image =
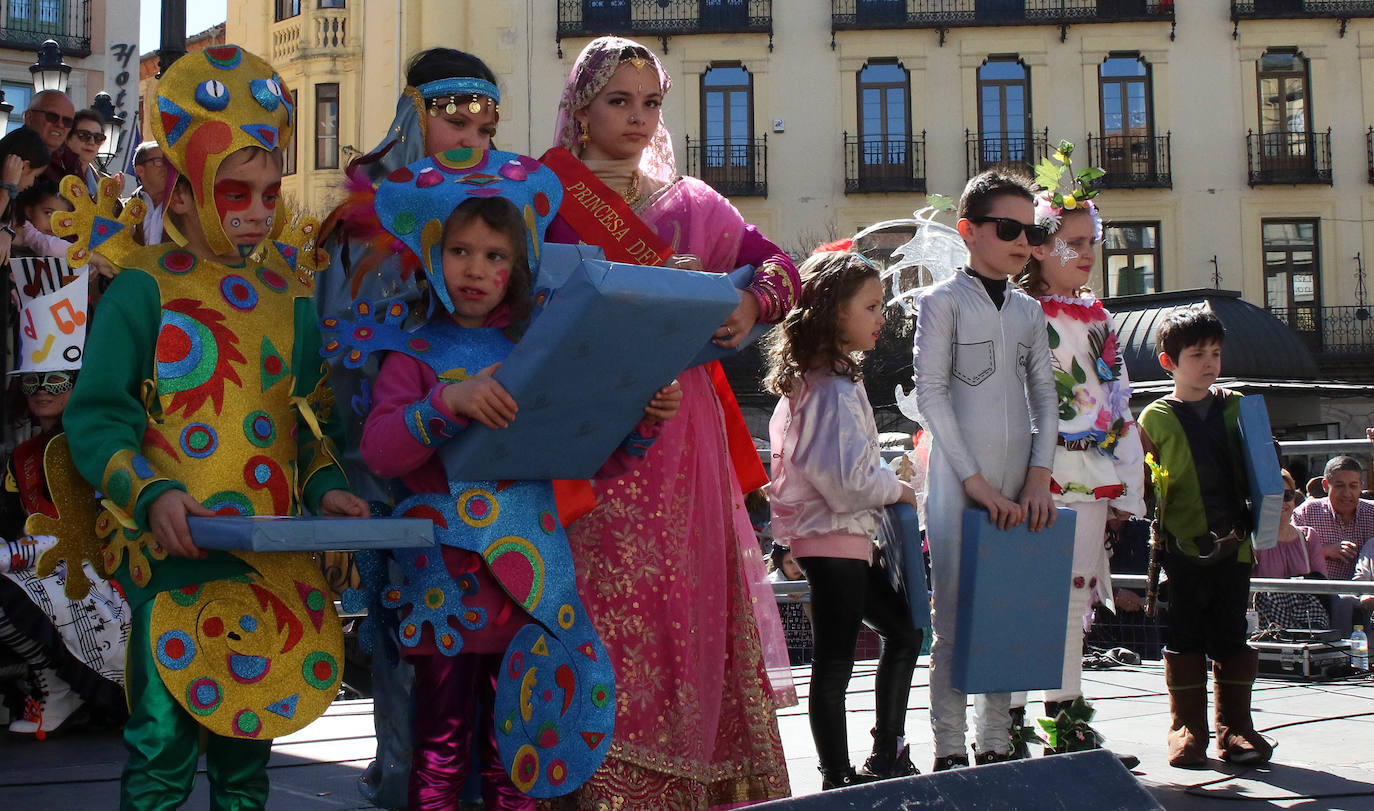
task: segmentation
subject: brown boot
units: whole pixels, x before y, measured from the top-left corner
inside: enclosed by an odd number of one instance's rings
[[[1196,768],[1207,764],[1206,746],[1209,735],[1206,713],[1206,660],[1202,653],[1177,654],[1165,652],[1165,676],[1170,698],[1171,726],[1168,738],[1168,761],[1171,766],[1181,768]]]
[[[1272,755],[1272,747],[1264,737],[1254,729],[1251,712],[1251,694],[1258,667],[1258,653],[1251,649],[1214,664],[1215,697],[1216,702],[1217,751],[1220,758],[1236,764],[1256,765],[1268,762]]]

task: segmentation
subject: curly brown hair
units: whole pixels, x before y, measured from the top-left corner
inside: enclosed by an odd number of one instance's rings
[[[862,379],[862,353],[846,353],[840,349],[838,324],[840,308],[855,295],[864,281],[881,278],[877,268],[860,254],[846,251],[824,251],[813,254],[799,268],[802,286],[798,301],[779,327],[769,334],[765,348],[768,364],[764,385],[771,392],[780,396],[793,395],[806,371],[818,368],[827,368],[856,382]]]

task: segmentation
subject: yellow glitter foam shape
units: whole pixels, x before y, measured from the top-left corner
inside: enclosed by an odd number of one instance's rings
[[[25,530],[29,535],[49,535],[57,538],[57,544],[42,555],[37,563],[36,575],[46,577],[55,571],[60,561],[67,561],[67,573],[64,589],[67,597],[77,601],[89,595],[90,583],[81,564],[87,560],[104,576],[108,576],[96,528],[98,507],[94,490],[77,471],[71,456],[65,434],[59,434],[50,441],[44,452],[44,471],[51,498],[59,517],[55,519],[42,513],[34,513],[26,519]]]
[[[69,265],[73,268],[83,267],[88,263],[92,251],[91,244],[97,218],[114,221],[123,226],[106,238],[93,250],[119,268],[127,267],[134,253],[143,247],[134,239],[135,229],[142,222],[147,210],[145,202],[135,196],[119,211],[120,180],[108,176],[99,180],[95,201],[90,198],[83,179],[69,174],[59,184],[62,196],[73,204],[74,211],[53,213],[51,224],[54,234],[63,237],[75,237],[75,241],[67,250]]]

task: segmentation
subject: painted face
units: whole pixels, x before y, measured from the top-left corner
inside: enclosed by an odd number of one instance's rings
[[[515,249],[507,235],[492,228],[479,218],[475,217],[463,223],[450,226],[445,234],[442,250],[442,262],[444,282],[454,307],[453,318],[461,327],[480,328],[494,309],[504,300],[515,255]]]
[[[883,309],[883,292],[881,282],[873,277],[863,282],[852,297],[839,306],[837,331],[840,348],[843,352],[868,351],[874,348],[885,320]]]
[[[51,217],[56,211],[72,211],[72,206],[60,197],[55,195],[42,200],[37,204],[26,208],[25,216],[35,229],[41,233],[51,235],[52,231]]]
[[[481,111],[477,113],[470,112],[467,102],[459,102],[455,114],[446,113],[442,104],[438,115],[426,117],[424,140],[425,155],[431,156],[456,148],[489,149],[497,129],[497,114],[494,106],[483,103]]]
[[[637,67],[633,62],[625,62],[619,66],[607,84],[588,106],[574,114],[582,132],[588,132],[591,139],[583,145],[582,157],[593,159],[622,159],[638,157],[649,144],[659,125],[663,98],[656,71],[651,64],[646,62]]]
[[[1171,372],[1178,388],[1195,393],[1205,392],[1215,381],[1220,374],[1222,346],[1218,341],[1186,347],[1182,350],[1177,361],[1170,364],[1173,368],[1165,367]]]
[[[1095,263],[1094,223],[1091,216],[1083,211],[1067,213],[1063,218],[1059,229],[1053,233],[1047,243],[1031,248],[1032,254],[1040,261],[1043,278],[1050,294],[1071,297],[1080,289],[1088,285]]]
[[[75,124],[66,141],[67,146],[79,159],[85,165],[89,165],[94,161],[99,150],[105,140],[105,136],[99,123],[89,120],[83,120]]]
[[[972,267],[989,278],[1013,276],[1020,272],[1032,254],[1024,230],[1011,241],[1004,241],[997,234],[998,222],[973,223],[967,220],[960,220],[960,231],[970,252]],[[1026,225],[1034,225],[1034,206],[1032,202],[1010,194],[1002,194],[993,199],[986,217],[1014,219]]]
[[[1363,484],[1361,472],[1352,470],[1336,470],[1324,478],[1323,482],[1332,507],[1339,512],[1349,513],[1357,508],[1360,494]]]
[[[270,229],[280,193],[281,170],[269,154],[263,150],[249,149],[244,158],[232,157],[221,164],[213,190],[215,206],[224,232],[241,253],[249,252],[266,237]]]

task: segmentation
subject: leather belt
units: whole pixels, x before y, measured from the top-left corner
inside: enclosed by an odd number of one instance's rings
[[[1170,534],[1166,534],[1167,551],[1183,557],[1196,565],[1209,566],[1234,558],[1242,541],[1239,530],[1234,529],[1224,536],[1219,536],[1214,532],[1210,532],[1206,535],[1193,538],[1192,542],[1198,551],[1198,555],[1191,555],[1182,550],[1179,540]]]

